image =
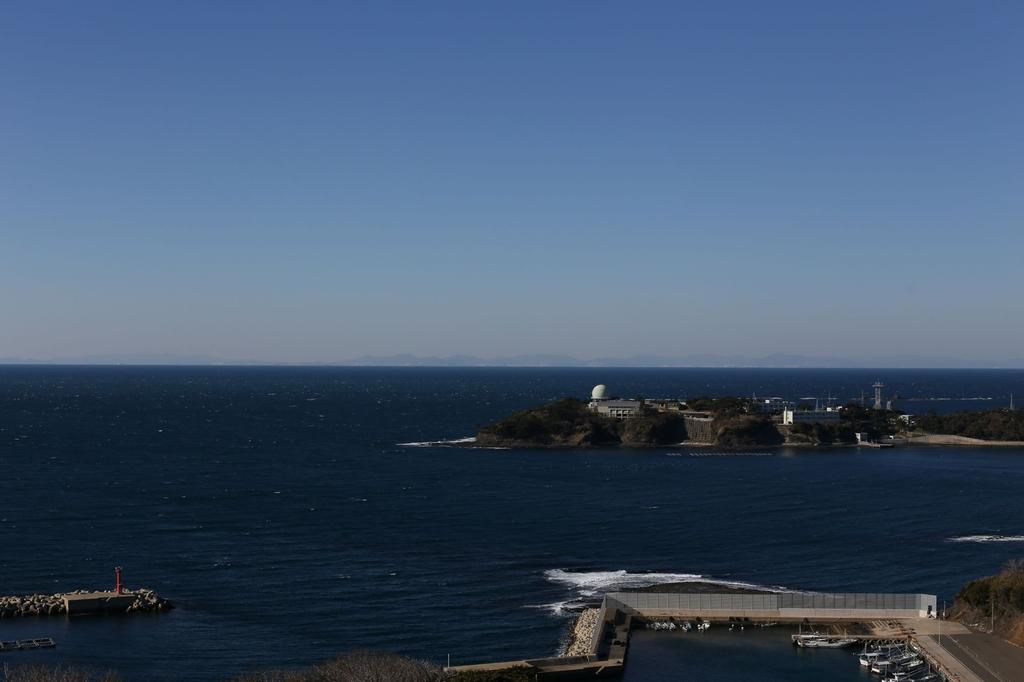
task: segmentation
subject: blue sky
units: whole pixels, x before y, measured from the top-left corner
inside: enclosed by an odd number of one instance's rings
[[[875,363],[887,357],[957,358],[979,367],[1024,359],[1021,284],[1024,200],[1023,6],[1018,3],[919,1],[843,3],[803,2],[614,3],[610,2],[33,2],[0,5],[0,357],[55,358],[163,354],[289,362],[338,361],[368,353],[471,354],[567,353],[583,358],[637,353],[837,356]]]

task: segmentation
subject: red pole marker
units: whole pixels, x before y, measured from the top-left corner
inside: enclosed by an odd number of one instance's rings
[[[122,567],[115,567],[115,592],[120,595],[123,591],[122,580]]]

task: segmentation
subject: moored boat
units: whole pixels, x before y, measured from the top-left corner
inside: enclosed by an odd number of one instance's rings
[[[802,647],[811,648],[844,648],[855,644],[857,640],[852,638],[832,637],[826,638],[810,638],[797,640],[797,645]]]

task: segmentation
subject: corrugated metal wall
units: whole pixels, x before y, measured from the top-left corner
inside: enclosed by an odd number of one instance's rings
[[[705,593],[699,594],[639,593],[615,593],[609,596],[625,606],[640,609],[703,609],[744,611],[786,609],[861,609],[880,610],[884,609],[926,611],[928,605],[935,606],[935,597],[931,595],[890,593],[783,593],[761,594],[725,594]]]

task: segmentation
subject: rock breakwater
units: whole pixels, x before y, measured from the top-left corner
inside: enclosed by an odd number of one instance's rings
[[[36,616],[63,615],[68,613],[68,598],[83,597],[94,595],[99,599],[116,594],[111,592],[98,593],[85,590],[77,590],[65,593],[25,595],[21,596],[0,596],[0,619],[5,618]],[[135,597],[133,601],[125,607],[116,610],[125,613],[158,612],[174,608],[172,603],[156,594],[153,590],[141,588],[134,590],[124,590],[120,597]]]
[[[581,611],[579,616],[571,628],[567,647],[564,656],[585,656],[591,654],[590,647],[593,634],[597,626],[600,609],[594,608],[588,608]]]

